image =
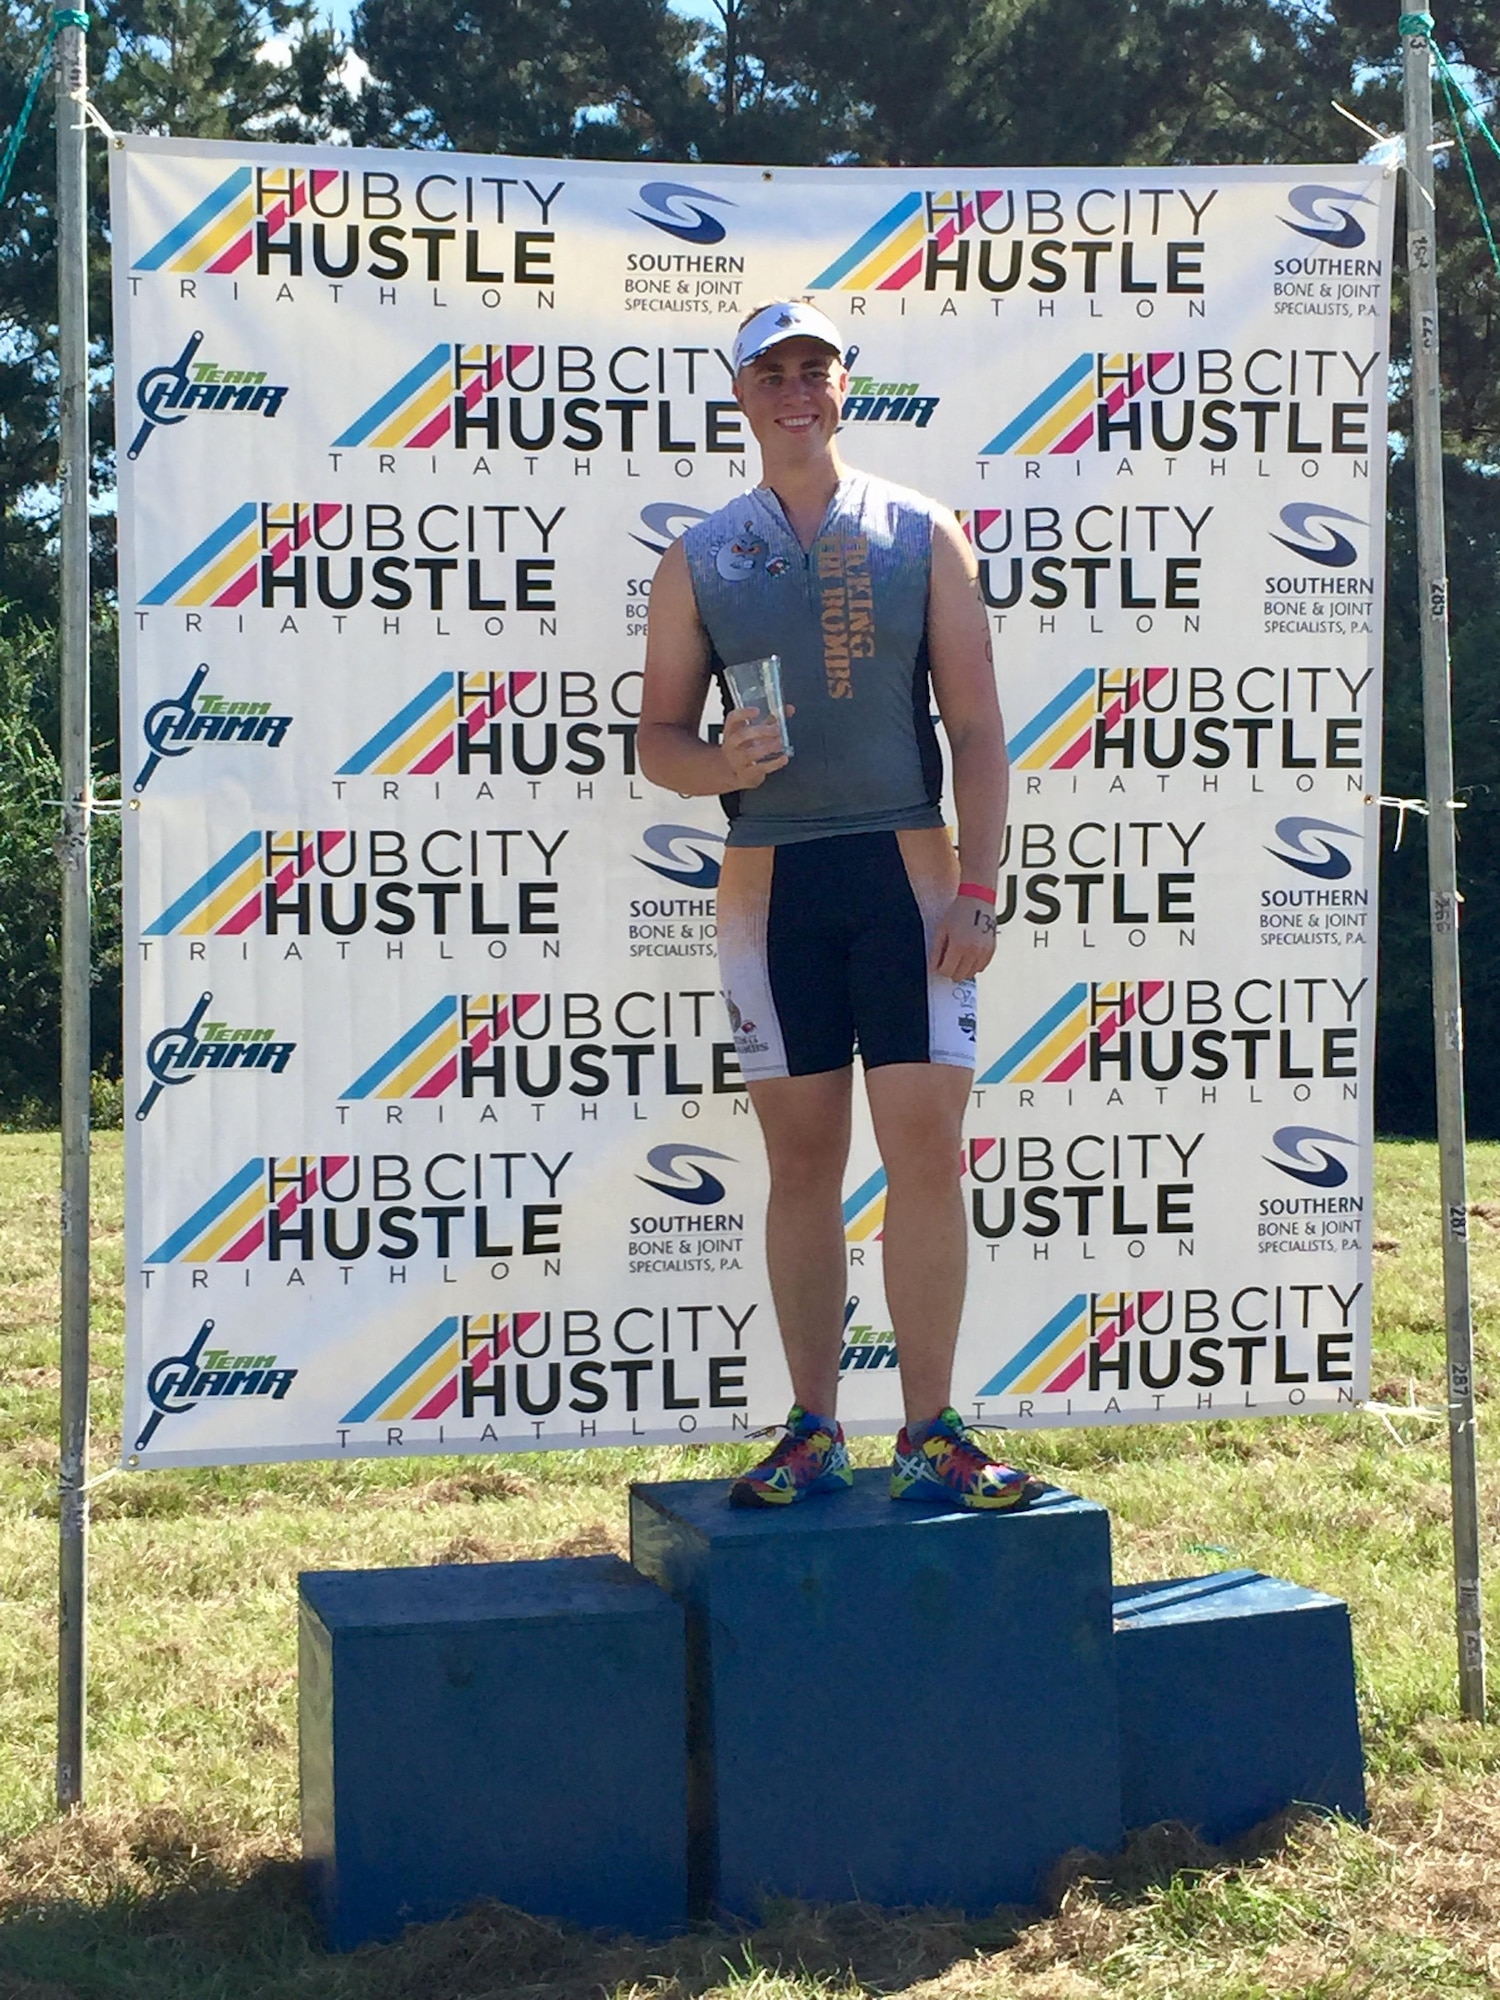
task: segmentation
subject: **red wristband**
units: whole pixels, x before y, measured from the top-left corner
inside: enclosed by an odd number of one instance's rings
[[[992,907],[996,905],[997,898],[995,890],[973,882],[960,882],[957,892],[958,895],[974,898]]]

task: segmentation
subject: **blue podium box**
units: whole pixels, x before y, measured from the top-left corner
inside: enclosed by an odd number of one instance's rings
[[[303,1845],[313,1899],[334,1950],[393,1937],[409,1922],[443,1918],[478,1898],[494,1898],[542,1916],[651,1936],[686,1918],[686,1806],[683,1613],[667,1596],[615,1556],[303,1575],[300,1580],[300,1743]]]
[[[1184,1822],[1218,1844],[1292,1805],[1306,1804],[1363,1821],[1365,1801],[1349,1613],[1343,1601],[1243,1568],[1198,1578],[1115,1587],[1114,1610],[1119,1689],[1123,1807],[1127,1827],[1170,1819]]]
[[[687,1612],[690,1871],[690,1908],[751,1916],[766,1893],[820,1900],[952,1904],[976,1911],[1033,1900],[1045,1869],[1070,1847],[1115,1848],[1121,1836],[1108,1516],[1102,1507],[1058,1491],[1016,1516],[889,1501],[886,1471],[860,1470],[853,1489],[783,1509],[731,1510],[724,1480],[631,1487],[631,1560],[681,1602]]]

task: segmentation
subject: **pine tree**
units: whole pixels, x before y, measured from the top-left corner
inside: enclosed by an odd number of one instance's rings
[[[51,74],[44,81],[0,219],[0,1102],[12,1110],[28,1101],[43,1112],[55,1103],[57,1084],[57,895],[51,859],[56,828],[56,376],[55,141]],[[334,72],[343,52],[316,22],[314,0],[275,0],[261,8],[239,0],[129,0],[90,13],[88,53],[93,99],[116,128],[220,137],[292,138],[326,131]],[[91,359],[95,373],[92,482],[100,504],[94,520],[94,758],[105,785],[118,769],[113,522],[107,499],[113,472],[106,184],[102,149],[93,146],[91,166]],[[94,1067],[118,1076],[121,1050],[118,840],[106,817],[96,829]],[[0,17],[0,126],[9,131],[45,33],[50,7],[14,5]],[[260,52],[273,33],[289,43],[290,61],[275,63]]]
[[[363,0],[354,17],[354,48],[372,68],[372,81],[347,108],[350,131],[365,143],[450,146],[460,150],[548,156],[687,157],[696,142],[706,99],[689,61],[696,31],[662,0],[472,0],[457,14],[440,0]]]
[[[317,0],[119,0],[91,13],[87,44],[92,96],[108,122],[124,130],[212,137],[297,138],[326,133],[340,46],[317,22]],[[54,533],[56,276],[54,215],[55,161],[52,79],[46,77],[13,176],[10,200],[0,215],[0,622],[55,623]],[[91,354],[98,380],[93,423],[95,487],[102,495],[112,480],[106,175],[102,151],[91,148]],[[7,130],[18,113],[26,77],[43,43],[51,9],[26,0],[0,16],[0,122]],[[113,588],[112,515],[102,510],[96,524],[95,590],[104,598]],[[261,52],[273,35],[288,47],[291,60],[279,64]]]
[[[89,62],[103,115],[120,128],[218,138],[299,139],[346,132],[355,142],[616,158],[1022,167],[1326,160],[1356,158],[1366,141],[1332,106],[1335,98],[1384,131],[1400,130],[1400,53],[1388,0],[1017,0],[716,0],[720,21],[707,33],[659,0],[469,0],[456,12],[434,0],[362,0],[353,35],[373,80],[357,95],[336,82],[343,50],[304,0],[108,0],[90,13]],[[1500,887],[1500,676],[1495,646],[1500,618],[1500,285],[1457,152],[1439,162],[1438,205],[1459,775],[1470,800],[1460,853],[1472,917]],[[27,654],[27,725],[48,734],[55,700],[31,631],[53,625],[53,140],[50,87],[45,87],[0,220],[0,631]],[[1394,1129],[1420,1129],[1431,1101],[1423,854],[1414,834],[1387,860],[1380,1056],[1380,1116]],[[1386,789],[1417,796],[1422,788],[1410,482],[1404,465],[1406,320],[1398,249],[1393,419],[1398,454],[1392,496]],[[105,614],[98,651],[100,764],[113,759],[108,598],[113,579],[104,163],[95,152],[92,311],[96,370],[96,585]],[[1455,0],[1439,17],[1439,44],[1487,105],[1500,75],[1500,13],[1490,0]],[[34,0],[14,0],[0,17],[0,129],[9,129],[51,10]],[[1468,1057],[1474,1130],[1500,1132],[1500,1056],[1474,1037]],[[1471,920],[1467,937],[1470,1016],[1493,1005],[1500,951]],[[1500,227],[1500,162],[1470,130],[1476,176]],[[6,830],[0,868],[25,864]],[[0,988],[13,979],[0,925]]]

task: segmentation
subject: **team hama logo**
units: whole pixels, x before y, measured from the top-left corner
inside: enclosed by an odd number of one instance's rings
[[[376,775],[434,775],[456,759],[461,773],[468,769],[468,754],[484,730],[505,712],[538,677],[534,672],[444,671],[437,675],[361,745],[339,769],[337,776]]]
[[[724,1200],[726,1193],[725,1184],[714,1174],[697,1163],[706,1160],[731,1161],[733,1157],[707,1148],[670,1143],[652,1148],[647,1155],[647,1164],[663,1179],[653,1179],[646,1175],[636,1175],[637,1179],[654,1191],[672,1199],[702,1206],[710,1206]]]
[[[948,191],[939,194],[909,193],[901,197],[890,209],[808,284],[807,290],[901,291],[923,272],[929,241],[936,256],[946,253],[956,241],[969,236],[991,205],[1004,199],[1003,190],[981,190],[971,193]]]
[[[332,859],[349,836],[347,830],[302,831],[287,829],[272,831],[251,830],[241,837],[141,932],[143,937],[243,935],[262,921],[268,892],[276,899],[284,898],[297,882]]]
[[[288,714],[272,714],[269,701],[200,694],[210,669],[207,663],[199,663],[182,694],[159,701],[148,710],[142,725],[148,753],[132,787],[136,794],[143,792],[162,760],[183,757],[200,744],[260,744],[272,749],[279,749],[294,719]]]
[[[726,196],[697,189],[687,184],[663,181],[643,184],[638,193],[646,209],[631,211],[637,218],[682,241],[705,247],[723,241],[727,233],[724,223],[708,209],[714,207],[733,208],[737,205]]]
[[[1064,1084],[1072,1081],[1087,1064],[1091,1043],[1103,1049],[1135,1018],[1141,1006],[1163,989],[1164,981],[1143,980],[1128,982],[1076,982],[977,1078],[977,1083]]]
[[[515,376],[536,350],[535,345],[442,342],[432,348],[332,441],[335,447],[364,447],[384,449],[429,449],[455,435],[461,445],[466,439],[470,416],[495,389],[505,384],[522,389]],[[487,428],[484,416],[473,417],[475,428]]]
[[[1076,1294],[1050,1319],[976,1392],[979,1399],[1005,1394],[1067,1394],[1086,1373],[1088,1345],[1095,1342],[1102,1356],[1134,1330],[1139,1316],[1149,1311],[1164,1294],[1158,1290],[1136,1293]]]
[[[1331,524],[1341,522],[1360,527],[1368,526],[1364,520],[1330,505],[1298,502],[1282,508],[1279,519],[1290,535],[1272,534],[1272,539],[1299,557],[1330,569],[1347,570],[1359,559],[1355,543]]]
[[[282,1226],[318,1196],[324,1178],[332,1180],[348,1162],[350,1156],[326,1155],[314,1162],[297,1156],[253,1156],[145,1258],[147,1264],[243,1263],[265,1246],[269,1216]]]
[[[909,423],[919,429],[927,426],[939,405],[941,397],[921,394],[919,382],[884,381],[870,375],[850,375],[840,416],[843,423]],[[859,352],[858,347],[848,350],[845,367],[851,367]]]
[[[1303,1126],[1288,1126],[1278,1129],[1273,1136],[1273,1144],[1281,1157],[1264,1155],[1268,1163],[1283,1173],[1313,1188],[1332,1189],[1345,1185],[1350,1177],[1348,1168],[1341,1159],[1326,1150],[1327,1146],[1356,1147],[1358,1141],[1318,1128]]]
[[[216,1322],[206,1318],[185,1353],[161,1358],[148,1373],[146,1389],[152,1412],[135,1441],[135,1451],[144,1451],[165,1417],[184,1414],[197,1407],[204,1397],[221,1398],[267,1396],[275,1400],[283,1400],[299,1370],[278,1367],[276,1354],[236,1355],[224,1348],[209,1348],[207,1342]]]
[[[725,844],[725,836],[689,826],[668,823],[649,827],[641,836],[644,845],[658,859],[652,860],[641,854],[635,857],[642,866],[682,888],[709,890],[717,887],[720,876],[719,852]]]
[[[329,526],[344,510],[340,504],[325,503],[244,501],[139,598],[142,606],[239,607],[258,590],[263,573],[269,577],[290,564],[318,528]]]
[[[288,386],[267,383],[265,370],[227,368],[214,362],[198,363],[194,358],[204,338],[202,331],[194,331],[175,363],[151,368],[138,381],[136,395],[143,421],[127,453],[129,460],[138,459],[156,428],[178,426],[193,414],[257,414],[264,418],[275,418],[289,392]]]
[[[540,993],[445,995],[381,1054],[341,1094],[341,1101],[380,1100],[435,1100],[459,1084],[464,1095],[471,1094],[479,1063],[496,1043],[515,1032],[543,997]]]
[[[202,993],[183,1024],[161,1030],[148,1042],[144,1058],[152,1081],[136,1112],[137,1121],[146,1119],[164,1089],[188,1084],[203,1069],[268,1070],[283,1073],[297,1044],[277,1038],[274,1028],[236,1028],[225,1022],[203,1020],[213,1000],[212,992]]]
[[[377,1421],[431,1421],[443,1418],[463,1396],[463,1416],[472,1415],[471,1395],[479,1377],[490,1372],[543,1315],[539,1312],[497,1312],[488,1314],[450,1316],[439,1322],[357,1401],[339,1421],[346,1425]]]
[[[1275,833],[1283,848],[1267,847],[1266,851],[1290,867],[1322,880],[1337,881],[1346,878],[1352,871],[1352,861],[1347,851],[1338,842],[1346,840],[1359,841],[1364,837],[1357,831],[1338,824],[1301,816],[1290,816],[1277,821]]]
[[[1008,738],[1007,747],[1012,767],[1020,771],[1073,770],[1090,757],[1097,729],[1113,733],[1122,718],[1140,705],[1171,671],[1165,665],[1123,669],[1083,668]],[[988,523],[998,517],[999,510],[976,510],[971,520],[981,539]]]
[[[254,253],[256,223],[263,223],[267,234],[274,237],[306,204],[310,194],[317,195],[341,179],[338,170],[318,169],[293,174],[290,192],[277,196],[262,213],[257,207],[252,168],[237,167],[133,264],[134,271],[227,274],[238,272]]]
[[[843,1317],[844,1327],[839,1369],[841,1375],[852,1370],[875,1370],[899,1367],[899,1360],[893,1330],[854,1321],[860,1301],[857,1295],[846,1300]]]
[[[1282,216],[1285,226],[1331,249],[1348,250],[1356,248],[1366,242],[1366,232],[1350,211],[1357,205],[1370,205],[1370,196],[1320,184],[1304,184],[1289,190],[1287,202],[1300,220]]]
[[[1077,356],[981,449],[979,456],[1006,455],[1036,456],[1073,454],[1096,441],[1100,408],[1112,416],[1140,395],[1153,371],[1174,359],[1167,352],[1138,355],[1121,352],[1110,355],[1088,353]]]

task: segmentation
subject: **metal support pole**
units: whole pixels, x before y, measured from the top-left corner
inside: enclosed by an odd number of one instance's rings
[[[1441,1188],[1449,1430],[1460,1703],[1464,1717],[1482,1721],[1485,1711],[1485,1668],[1482,1614],[1472,1326],[1467,1229],[1466,1146],[1456,864],[1454,782],[1442,462],[1436,224],[1433,194],[1431,44],[1426,31],[1409,32],[1426,18],[1402,16],[1407,183],[1407,243],[1413,354],[1412,423],[1416,487],[1431,936],[1438,1128]]]
[[[60,1808],[75,1806],[83,1796],[86,1664],[90,1291],[90,835],[91,789],[89,650],[90,635],[86,124],[83,110],[86,66],[84,30],[71,22],[61,27],[55,45],[59,318],[59,463],[61,498],[61,590],[60,594],[62,834],[61,839],[61,1365],[59,1683],[56,1788]]]

